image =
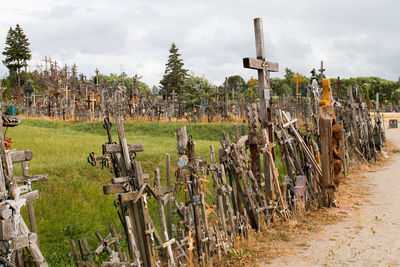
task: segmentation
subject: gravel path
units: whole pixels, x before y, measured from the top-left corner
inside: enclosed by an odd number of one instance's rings
[[[346,221],[327,226],[318,237],[310,242],[308,247],[301,251],[297,255],[284,258],[279,258],[267,263],[261,263],[260,266],[297,266],[295,267],[308,266],[400,266],[400,155],[394,155],[390,164],[377,172],[369,172],[365,174],[368,183],[372,184],[372,191],[368,198],[369,201],[361,206],[359,216],[355,216],[350,218]],[[400,128],[398,129],[388,129],[386,133],[388,138],[396,145],[400,144]]]

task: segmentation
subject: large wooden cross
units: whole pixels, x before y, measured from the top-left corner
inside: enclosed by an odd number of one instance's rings
[[[298,72],[297,71],[296,76],[295,78],[292,78],[289,80],[296,83],[296,103],[298,102],[299,94],[298,90],[299,86],[299,82],[304,82],[305,80],[304,78],[300,78],[300,76]]]
[[[243,58],[243,64],[244,68],[256,69],[258,73],[259,94],[260,100],[260,109],[261,129],[268,129],[269,140],[273,143],[272,122],[272,112],[271,107],[272,103],[271,98],[271,87],[269,77],[269,72],[278,72],[279,68],[278,63],[270,62],[265,59],[264,40],[262,18],[255,18],[254,21],[255,38],[256,46],[256,59],[252,58]],[[272,197],[271,179],[268,155],[264,152],[264,171],[266,196],[270,201]]]

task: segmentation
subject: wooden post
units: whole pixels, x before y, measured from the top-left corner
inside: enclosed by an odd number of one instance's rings
[[[164,240],[163,247],[166,247],[169,259],[169,264],[167,265],[175,266],[175,263],[171,245],[172,244],[169,239],[166,221],[165,216],[163,199],[161,197],[157,200],[158,203],[158,207],[160,218],[162,235]],[[155,186],[159,188],[161,187],[159,168],[155,168]]]
[[[36,223],[35,214],[33,203],[33,201],[28,201],[28,199],[26,203],[27,207],[29,220],[31,231],[32,232],[37,233],[37,227]],[[21,164],[22,170],[22,174],[24,178],[28,178],[29,176],[29,170],[27,161],[22,161]]]
[[[143,261],[144,266],[154,266],[155,263],[152,257],[151,248],[151,244],[149,238],[146,233],[146,223],[145,225],[146,218],[144,204],[142,199],[138,199],[135,203],[132,201],[128,201],[128,215],[132,221],[135,226],[135,235],[138,242],[140,254]],[[138,176],[139,170],[137,168],[133,169],[132,163],[130,159],[129,151],[122,121],[122,117],[116,117],[116,125],[119,139],[122,151],[123,163],[122,165],[124,170],[122,171],[123,175],[124,173],[130,177],[136,177],[138,185],[141,186],[143,182],[142,180],[141,173]],[[141,164],[135,161],[135,167],[141,167],[136,165]]]
[[[321,150],[322,174],[322,189],[323,205],[326,207],[330,207],[331,203],[333,200],[333,187],[331,185],[333,186],[331,173],[331,165],[332,157],[331,153],[332,135],[332,122],[331,118],[326,118],[322,116],[320,118],[320,128]]]
[[[172,227],[171,208],[171,204],[169,201],[166,206],[166,210],[167,216],[166,220],[167,224],[168,236],[171,237],[172,237]],[[167,187],[171,186],[171,170],[170,159],[170,155],[168,152],[166,155],[166,185]]]

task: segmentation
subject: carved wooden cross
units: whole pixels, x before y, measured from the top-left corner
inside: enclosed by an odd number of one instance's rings
[[[268,129],[269,140],[273,141],[272,124],[271,97],[271,93],[269,77],[269,72],[278,72],[279,68],[278,63],[270,62],[265,59],[264,41],[262,20],[263,19],[259,18],[254,19],[254,24],[256,48],[256,59],[250,58],[243,58],[243,64],[244,68],[256,69],[258,73],[258,78],[260,102],[260,109],[261,129]],[[264,156],[264,169],[266,197],[270,200],[272,196],[269,163],[267,159],[267,153]],[[272,151],[273,156],[275,151]]]
[[[304,82],[305,80],[304,78],[300,78],[300,76],[298,72],[297,71],[296,76],[295,78],[291,78],[290,81],[295,82],[296,82],[296,103],[298,102],[299,96],[298,88],[299,86],[299,82]]]
[[[341,86],[343,83],[343,82],[338,75],[336,82],[335,83],[337,91],[337,96],[339,100],[341,96]]]
[[[65,93],[66,101],[70,100],[69,99],[69,94],[68,94],[70,91],[66,85],[64,90],[63,90]]]
[[[251,76],[251,80],[250,78],[249,83],[251,87],[251,103],[253,103],[253,90],[255,83],[255,79],[254,81],[253,76]]]

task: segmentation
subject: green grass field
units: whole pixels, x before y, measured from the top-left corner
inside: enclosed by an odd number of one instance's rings
[[[109,233],[108,222],[113,221],[119,231],[121,227],[114,205],[114,196],[104,196],[102,189],[103,185],[108,184],[113,175],[109,170],[91,166],[86,159],[89,153],[93,151],[99,156],[101,155],[101,145],[107,141],[107,135],[100,122],[72,124],[72,123],[33,119],[24,119],[19,127],[9,128],[6,135],[13,138],[13,148],[20,150],[30,149],[34,155],[33,160],[29,163],[31,174],[47,173],[50,180],[33,185],[33,189],[39,189],[40,197],[34,204],[36,215],[40,245],[46,259],[51,266],[65,266],[72,265],[72,261],[65,256],[70,251],[69,238],[80,239],[84,234],[88,239],[90,247],[94,249],[99,244],[94,234],[97,229],[105,236]],[[124,123],[128,143],[141,143],[144,147],[144,152],[138,153],[137,158],[142,164],[145,173],[149,174],[152,179],[155,166],[160,168],[162,179],[165,179],[165,153],[171,154],[172,175],[176,169],[177,155],[175,130],[185,124],[179,123],[151,123],[130,121]],[[219,149],[222,132],[229,132],[233,137],[233,124],[193,124],[187,125],[188,134],[192,135],[196,144],[196,154],[209,160],[209,146],[214,145],[216,153]],[[113,139],[117,141],[117,135],[113,124]],[[151,214],[156,213],[156,209],[150,207]],[[212,202],[213,197],[209,196],[208,201]],[[18,172],[21,166],[15,166]]]

